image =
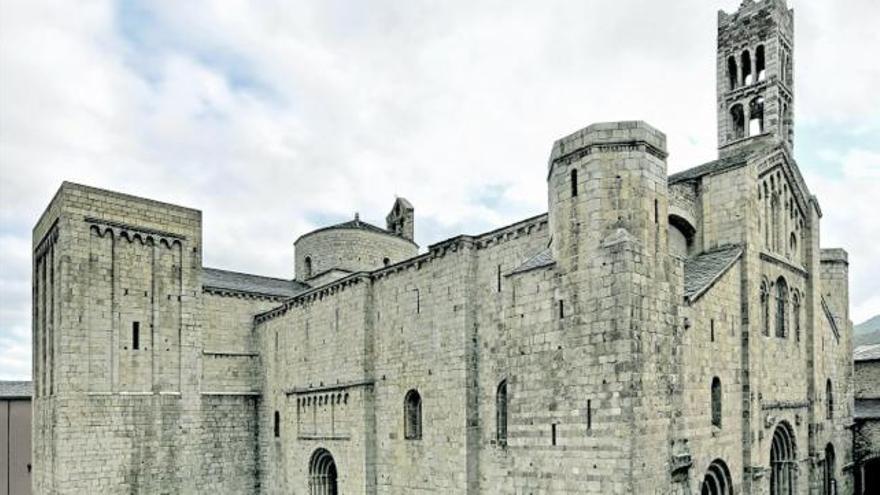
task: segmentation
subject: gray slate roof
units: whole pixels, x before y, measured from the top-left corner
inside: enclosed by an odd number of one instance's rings
[[[554,264],[555,262],[552,256],[551,250],[547,248],[527,260],[521,265],[507,274],[510,275],[525,272],[530,270],[547,266]]]
[[[407,239],[391,231],[363,221],[356,217],[355,219],[340,223],[320,228],[302,235],[300,238],[319,232],[337,229],[350,229],[361,230],[392,236],[416,244],[411,240]]]
[[[725,273],[742,254],[742,248],[738,245],[730,245],[702,253],[685,261],[684,268],[684,296],[692,302],[698,298],[711,287],[713,283]]]
[[[857,347],[854,351],[854,361],[863,361],[880,360],[880,344],[874,344],[870,345],[864,345]]]
[[[880,399],[855,399],[854,415],[854,419],[880,419]]]
[[[30,398],[32,395],[32,381],[0,381],[0,398]]]
[[[211,268],[202,268],[202,279],[203,287],[255,294],[277,296],[290,297],[311,288],[309,286],[298,281],[260,276]]]
[[[668,182],[671,183],[696,179],[704,175],[715,173],[738,167],[746,164],[749,158],[753,153],[752,149],[748,149],[727,157],[711,161],[669,176]]]

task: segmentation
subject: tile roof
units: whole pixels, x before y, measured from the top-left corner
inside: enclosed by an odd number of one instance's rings
[[[854,415],[854,419],[880,419],[880,399],[855,399]]]
[[[551,250],[548,248],[541,251],[507,274],[508,276],[514,274],[521,273],[535,269],[551,265],[555,263],[555,261],[552,256]]]
[[[0,398],[30,398],[32,395],[32,381],[0,381]]]
[[[687,299],[692,302],[699,298],[702,294],[710,288],[713,283],[725,273],[742,254],[742,248],[738,245],[730,245],[702,253],[685,261],[684,266],[684,294]]]
[[[880,360],[880,344],[874,344],[870,345],[863,345],[855,348],[854,353],[854,361],[863,361]]]
[[[202,268],[202,287],[263,295],[290,297],[306,290],[310,286],[294,280],[274,278],[248,274],[211,268]]]

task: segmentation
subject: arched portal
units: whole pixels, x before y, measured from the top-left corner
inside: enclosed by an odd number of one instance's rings
[[[338,495],[337,480],[337,471],[335,462],[329,451],[320,447],[315,451],[311,457],[309,468],[309,489],[311,495]]]
[[[770,456],[770,495],[793,495],[796,491],[796,452],[793,433],[789,425],[784,422],[778,425],[773,435]]]
[[[703,480],[700,491],[701,495],[728,495],[732,494],[732,482],[729,470],[725,463],[720,459],[715,459],[710,465]]]
[[[825,462],[824,485],[824,493],[827,495],[836,495],[837,491],[835,475],[836,467],[836,460],[833,446],[830,442],[826,447],[825,452]]]

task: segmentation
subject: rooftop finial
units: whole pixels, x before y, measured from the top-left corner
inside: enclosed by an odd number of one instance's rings
[[[359,213],[357,212],[355,212],[354,216],[354,220],[357,221],[359,221]]]

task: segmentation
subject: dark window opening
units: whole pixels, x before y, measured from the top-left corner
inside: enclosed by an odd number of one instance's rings
[[[768,286],[765,280],[761,286],[761,292],[760,296],[761,306],[761,320],[762,332],[765,336],[769,336],[769,299],[770,295]]]
[[[384,257],[386,258],[383,258],[383,266],[387,267],[388,266],[390,265],[390,260],[388,257]]]
[[[788,290],[787,283],[783,277],[778,277],[776,284],[776,297],[777,301],[776,316],[776,337],[785,338],[787,334],[786,331],[786,309]]]
[[[554,446],[558,445],[557,444],[557,425],[558,424],[554,423],[551,426],[551,444]]]
[[[274,437],[276,438],[280,438],[280,415],[279,411],[275,411],[274,414]]]
[[[764,101],[763,97],[757,97],[750,102],[749,107],[749,134],[750,136],[762,134],[765,128],[764,123]]]
[[[833,419],[834,415],[834,400],[833,395],[832,384],[829,378],[826,383],[826,388],[827,408],[826,413],[827,419]]]
[[[659,224],[659,204],[658,199],[654,199],[654,220],[655,224]]]
[[[756,70],[755,68],[757,81],[763,81],[766,77],[765,49],[763,45],[759,45],[756,50]]]
[[[137,351],[140,347],[140,322],[136,321],[132,323],[132,349]]]
[[[587,430],[591,430],[592,428],[592,412],[591,401],[592,400],[588,399],[587,404]]]
[[[745,137],[745,119],[743,106],[740,104],[736,104],[730,109],[731,125],[732,134],[734,139],[739,139]]]
[[[496,396],[496,432],[498,445],[503,446],[507,445],[508,406],[508,398],[507,381],[503,380],[498,386]]]
[[[737,67],[736,60],[734,56],[729,56],[727,62],[727,70],[729,86],[730,90],[736,89],[737,85]]]
[[[304,275],[304,279],[308,279],[312,277],[312,260],[311,258],[307,256],[304,260],[305,267],[304,270],[305,271]]]
[[[577,169],[572,169],[570,174],[571,188],[571,194],[573,197],[578,195],[578,174]]]
[[[752,66],[750,53],[747,50],[742,53],[741,58],[741,85],[748,85],[753,82],[752,71]]]
[[[501,292],[502,288],[502,281],[501,268],[501,264],[497,265],[496,278],[496,284],[497,292]]]
[[[721,382],[718,377],[714,377],[711,386],[711,419],[712,425],[720,428],[722,425],[722,393]]]
[[[713,342],[715,341],[715,334],[714,319],[710,319],[710,341]]]
[[[419,314],[420,312],[420,294],[419,289],[414,289],[416,297],[416,313]]]
[[[559,299],[558,304],[558,309],[559,319],[563,319],[564,317],[564,301]]]
[[[410,440],[420,439],[422,437],[421,412],[421,399],[417,390],[413,389],[406,393],[404,404],[404,438]]]

